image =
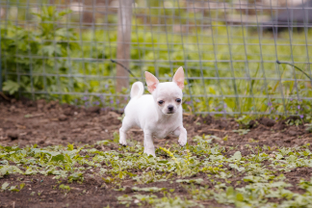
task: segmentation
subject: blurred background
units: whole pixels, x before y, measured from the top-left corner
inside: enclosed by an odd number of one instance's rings
[[[37,99],[58,100],[63,103],[67,103],[85,107],[98,106],[104,109],[122,110],[129,99],[130,84],[139,80],[144,82],[144,71],[148,71],[156,75],[162,81],[170,81],[173,74],[179,66],[183,66],[186,74],[183,107],[187,113],[240,116],[244,120],[261,114],[273,118],[292,115],[310,121],[312,108],[312,75],[310,63],[312,56],[312,32],[310,28],[312,23],[312,1],[302,0],[218,0],[211,1],[195,0],[53,0],[40,1],[36,0],[0,0],[0,29],[1,33],[0,66],[0,91],[17,98],[26,97]]]

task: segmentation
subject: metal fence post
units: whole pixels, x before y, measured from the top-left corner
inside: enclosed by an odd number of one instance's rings
[[[118,21],[118,26],[117,49],[117,60],[123,65],[127,68],[129,68],[130,52],[131,40],[131,36],[132,4],[133,0],[119,0]],[[123,87],[124,88],[128,88],[129,86],[129,76],[128,72],[119,65],[117,65],[117,70],[116,77],[117,75],[116,84],[116,92],[121,92]]]

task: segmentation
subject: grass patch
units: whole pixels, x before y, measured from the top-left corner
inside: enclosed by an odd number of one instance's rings
[[[134,142],[132,146],[120,147],[116,150],[98,151],[93,145],[75,146],[69,143],[67,147],[61,146],[52,146],[40,148],[36,145],[22,148],[17,146],[9,147],[0,146],[0,177],[4,178],[8,175],[33,175],[52,176],[55,181],[55,187],[64,194],[68,194],[72,189],[70,184],[85,184],[85,178],[101,178],[103,186],[108,186],[123,194],[115,197],[119,204],[158,207],[194,207],[205,206],[208,202],[239,207],[306,207],[312,203],[312,180],[304,175],[296,181],[289,179],[289,175],[294,170],[302,168],[310,168],[312,163],[311,157],[312,153],[309,149],[309,144],[298,147],[281,147],[272,149],[266,146],[255,146],[245,145],[244,154],[236,147],[231,148],[231,155],[223,146],[213,141],[225,141],[215,136],[198,136],[192,139],[196,143],[182,148],[177,145],[172,145],[168,148],[160,148],[156,150],[156,158],[143,154],[143,147],[138,143]],[[22,192],[25,184],[13,185],[6,181],[0,184],[1,192]],[[107,146],[116,145],[114,141],[98,141],[96,145]],[[183,186],[184,192],[180,193],[177,189],[170,187],[170,184]]]

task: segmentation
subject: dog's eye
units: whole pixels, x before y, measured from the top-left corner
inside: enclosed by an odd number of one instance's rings
[[[160,105],[164,103],[164,102],[165,101],[162,100],[158,101],[158,105],[159,103]]]
[[[182,99],[178,98],[177,97],[176,102],[180,103],[182,101],[180,100]]]

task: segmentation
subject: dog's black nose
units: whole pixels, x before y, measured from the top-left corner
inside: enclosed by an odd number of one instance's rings
[[[168,108],[169,111],[173,111],[174,107],[173,105],[169,105]]]

